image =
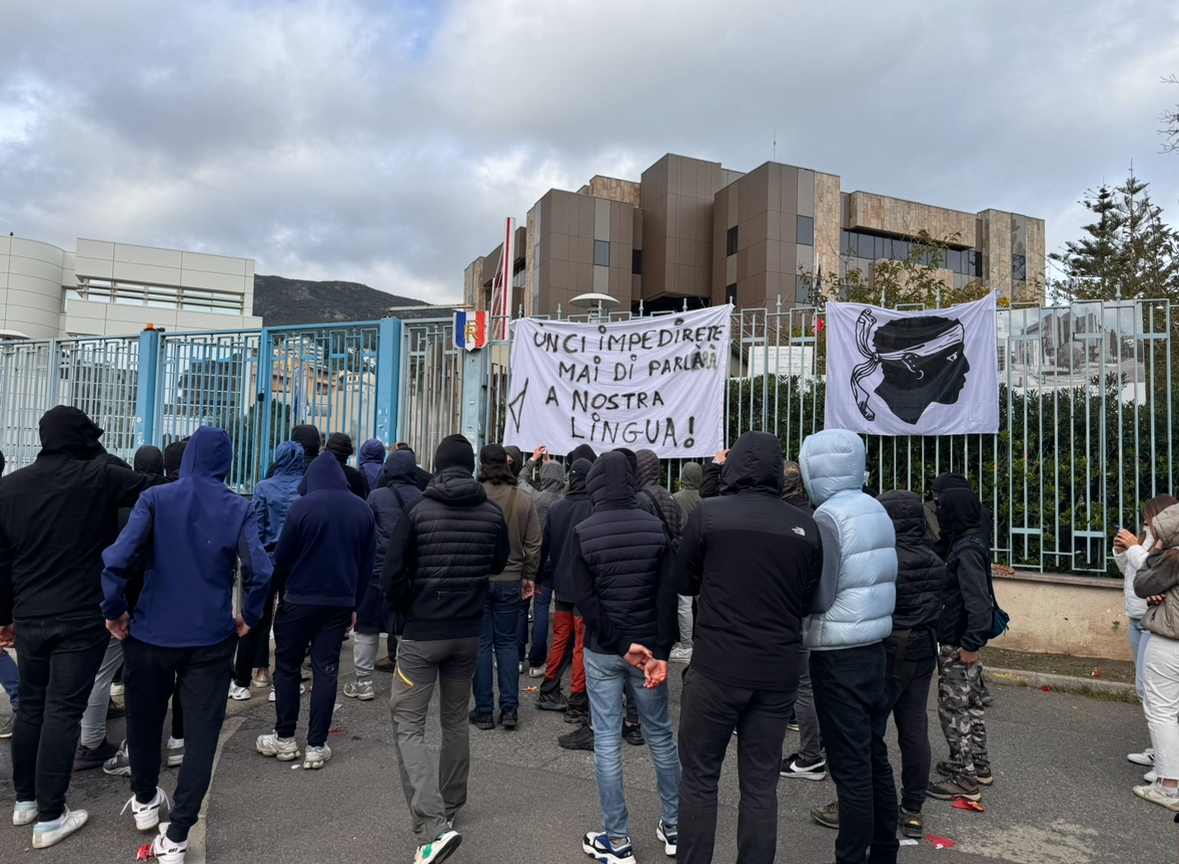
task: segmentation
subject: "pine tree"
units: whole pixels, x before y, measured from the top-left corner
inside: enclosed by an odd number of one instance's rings
[[[1119,208],[1115,190],[1104,184],[1095,191],[1089,190],[1080,203],[1098,218],[1093,223],[1082,226],[1083,236],[1079,240],[1065,242],[1065,253],[1051,253],[1048,258],[1061,264],[1066,278],[1054,286],[1072,300],[1111,299],[1117,295],[1122,281],[1121,267],[1120,236],[1125,220]]]

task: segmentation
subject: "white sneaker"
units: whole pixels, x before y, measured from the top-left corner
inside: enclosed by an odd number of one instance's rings
[[[166,764],[168,768],[178,767],[183,763],[185,752],[185,745],[183,739],[176,739],[169,736],[167,747]]]
[[[251,698],[251,694],[248,688],[239,686],[232,682],[229,689],[228,698],[237,701],[246,701]]]
[[[304,758],[303,767],[306,770],[313,770],[323,768],[325,763],[331,759],[332,754],[329,746],[325,743],[322,747],[313,747],[309,745],[306,749]]]
[[[159,811],[161,804],[166,804],[171,810],[171,804],[165,792],[157,786],[157,791],[151,802],[142,805],[133,794],[120,813],[121,816],[130,806],[136,824],[136,828],[140,831],[149,831],[159,826]]]
[[[459,846],[461,842],[461,836],[452,830],[448,830],[431,842],[418,847],[415,854],[414,864],[437,864],[447,859]]]
[[[88,812],[84,810],[70,810],[67,806],[63,811],[62,816],[51,822],[37,822],[34,826],[32,846],[39,849],[47,848],[56,844],[81,828],[86,822],[88,818]]]
[[[18,801],[15,805],[13,813],[12,822],[14,826],[22,826],[36,822],[38,809],[36,801],[28,801],[24,802]]]
[[[375,699],[375,691],[371,679],[362,679],[355,682],[346,683],[343,690],[345,696],[351,698],[356,698],[360,701],[369,701]]]
[[[111,698],[117,701],[125,696],[125,686],[121,683],[112,683],[110,687],[110,694]]]
[[[160,864],[183,864],[188,845],[188,840],[178,843],[171,840],[165,835],[170,823],[160,823],[159,828],[159,834],[154,838],[149,848],[148,857],[155,857]]]
[[[293,761],[301,756],[295,737],[285,738],[278,737],[276,731],[258,736],[256,743],[256,751],[264,756],[275,757],[280,761]]]
[[[268,702],[276,702],[276,694],[275,690],[273,686],[271,686],[268,697]],[[305,685],[301,683],[300,686],[300,695],[303,695],[306,691]]]
[[[1152,770],[1145,773],[1143,778],[1146,783],[1154,783],[1157,778],[1156,771]]]
[[[1127,759],[1132,763],[1149,767],[1154,765],[1154,752],[1153,748],[1146,748],[1142,753],[1133,753],[1127,754]]]
[[[1138,797],[1174,812],[1179,812],[1179,797],[1170,795],[1166,793],[1160,783],[1157,781],[1148,785],[1134,787],[1133,791]]]
[[[547,668],[547,664],[542,664],[541,666],[533,667],[529,667],[528,674],[530,678],[541,678],[546,674]]]
[[[680,647],[672,649],[669,655],[669,661],[674,662],[690,662],[692,657],[693,649],[689,648]]]

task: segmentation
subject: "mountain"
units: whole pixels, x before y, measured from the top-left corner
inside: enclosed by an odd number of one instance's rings
[[[383,292],[359,283],[336,281],[309,281],[270,275],[254,275],[253,314],[263,318],[264,326],[276,326],[378,320],[386,315],[390,307],[398,307],[394,317],[405,319],[418,318],[447,317],[449,313],[444,308],[415,311],[413,307],[426,305],[424,301]]]

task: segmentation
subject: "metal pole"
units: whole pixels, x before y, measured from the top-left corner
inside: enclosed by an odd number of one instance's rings
[[[161,337],[160,332],[153,329],[145,329],[139,336],[135,427],[134,440],[136,450],[144,444],[157,444],[155,431],[157,387]]]
[[[399,414],[399,401],[401,389],[401,346],[403,325],[399,319],[385,318],[379,323],[377,367],[375,436],[388,445],[393,444],[397,435]]]
[[[461,433],[470,441],[477,454],[484,445],[486,432],[483,421],[486,415],[486,384],[491,351],[485,348],[467,352],[463,359],[462,384]]]

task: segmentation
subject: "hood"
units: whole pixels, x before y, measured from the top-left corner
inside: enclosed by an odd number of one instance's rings
[[[74,406],[56,406],[45,413],[40,419],[39,428],[42,452],[69,452],[81,458],[90,458],[103,451],[98,439],[105,433],[83,412]]]
[[[571,465],[576,461],[580,459],[585,459],[591,463],[596,460],[597,455],[591,446],[587,444],[582,444],[573,449],[566,457],[565,462],[566,465]]]
[[[524,455],[519,447],[512,445],[508,445],[503,448],[511,459],[510,464],[514,475],[519,476],[524,466],[525,459]]]
[[[164,459],[165,473],[169,480],[174,480],[178,479],[181,464],[189,439],[178,440],[168,444],[164,451]]]
[[[699,463],[693,462],[689,462],[684,464],[681,474],[681,490],[698,490],[703,478],[703,472],[702,467]]]
[[[410,451],[402,450],[392,452],[385,461],[383,470],[384,484],[389,485],[393,483],[398,483],[406,485],[415,485],[417,468],[414,454]]]
[[[434,474],[424,493],[425,497],[453,506],[464,507],[473,507],[487,500],[485,488],[463,465],[452,465]]]
[[[289,439],[298,443],[304,448],[304,466],[308,465],[315,458],[319,455],[321,444],[321,439],[318,429],[313,425],[306,424],[294,426]]]
[[[298,486],[298,494],[307,495],[311,493],[331,489],[339,489],[348,491],[350,487],[342,469],[341,464],[331,452],[325,452],[316,457],[308,466],[304,475]]]
[[[926,528],[924,503],[918,494],[909,491],[895,490],[887,492],[878,498],[893,522],[898,545],[918,546],[922,544]]]
[[[776,436],[765,432],[751,431],[743,434],[729,451],[724,468],[724,479],[726,487],[737,490],[748,489],[758,489],[780,496],[783,484],[783,458],[780,445]]]
[[[386,455],[383,443],[380,439],[370,439],[362,444],[359,454],[359,460],[361,464],[370,463],[383,463]]]
[[[959,489],[974,490],[968,478],[959,473],[943,473],[934,479],[932,486],[932,493],[939,495],[950,489]]]
[[[1179,505],[1171,505],[1159,513],[1151,522],[1153,529],[1153,533],[1163,544],[1167,548],[1174,548],[1179,545]]]
[[[292,475],[297,476],[304,473],[304,451],[302,445],[295,441],[286,441],[281,443],[275,451],[274,460],[274,471],[272,476]]]
[[[540,491],[558,491],[564,486],[565,480],[565,474],[564,469],[556,460],[543,463],[541,470]]]
[[[617,448],[614,452],[621,453],[628,461],[631,471],[631,477],[633,488],[637,491],[642,488],[639,482],[638,460],[637,455],[634,451],[627,448]]]
[[[0,474],[2,474],[5,465],[5,461],[4,456],[2,451],[0,451]]]
[[[232,443],[227,430],[203,425],[197,429],[188,441],[183,453],[180,468],[180,479],[200,477],[212,479],[218,482],[224,482],[232,462]]]
[[[660,485],[661,475],[661,468],[659,458],[654,452],[647,449],[636,451],[637,474],[640,488],[655,485]]]
[[[982,504],[977,495],[970,489],[950,488],[940,494],[937,509],[938,520],[942,535],[954,540],[965,536],[982,534]]]
[[[152,445],[144,445],[137,449],[133,459],[133,470],[139,473],[160,476],[165,476],[165,461],[163,452],[158,448]]]
[[[448,436],[441,441],[437,447],[434,459],[435,472],[440,473],[445,469],[453,467],[461,467],[469,474],[473,474],[475,461],[473,448],[470,442],[463,436],[458,434]]]
[[[573,462],[569,477],[569,489],[566,497],[583,497],[588,495],[587,484],[588,474],[594,463],[587,459],[578,459]]]
[[[336,432],[329,435],[324,450],[334,455],[341,464],[345,463],[347,460],[355,451],[351,438],[345,433]]]
[[[634,486],[635,481],[631,465],[625,454],[619,451],[612,451],[604,454],[594,463],[587,476],[587,486],[594,511],[626,509],[638,509]]]
[[[857,434],[846,430],[833,429],[822,431],[807,437],[802,444],[799,461],[805,487],[812,501],[820,506],[838,492],[847,491],[859,491],[863,488],[866,457],[864,442]]]

